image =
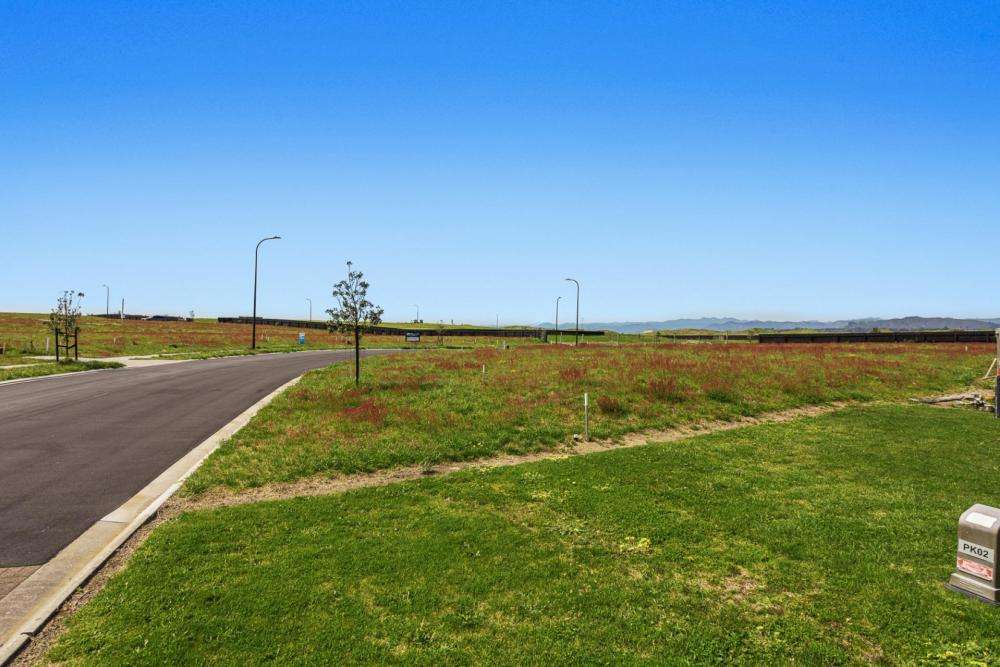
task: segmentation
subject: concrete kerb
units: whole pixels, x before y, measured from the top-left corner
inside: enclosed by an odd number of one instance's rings
[[[104,517],[37,570],[0,601],[0,665],[7,664],[77,588],[82,584],[140,527],[148,520],[221,443],[236,433],[258,412],[281,393],[301,380],[301,375],[279,387],[261,399],[188,453],[118,508]]]

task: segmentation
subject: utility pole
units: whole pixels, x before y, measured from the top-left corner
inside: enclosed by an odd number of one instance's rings
[[[102,285],[106,290],[106,316],[110,316],[110,309],[109,305],[110,301],[110,290],[108,285],[102,283]]]
[[[576,314],[575,337],[575,345],[578,346],[579,342],[579,311],[580,289],[580,285],[579,281],[573,278],[566,278],[565,280],[575,283],[576,287]]]
[[[416,310],[416,318],[415,322],[418,323],[420,322],[420,312],[419,305],[417,304],[413,304]]]
[[[312,299],[307,297],[306,300],[308,301],[309,305],[309,321],[312,322]]]
[[[262,239],[258,242],[255,249],[254,272],[253,301],[252,326],[252,340],[251,349],[256,349],[256,328],[257,286],[258,266],[259,250],[262,243],[269,240],[276,240],[282,238],[279,236],[270,236]]]

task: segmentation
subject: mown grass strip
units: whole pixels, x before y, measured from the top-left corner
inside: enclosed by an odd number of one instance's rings
[[[1000,652],[995,609],[947,591],[942,586],[953,564],[957,515],[971,503],[995,498],[1000,448],[995,419],[988,415],[923,407],[885,406],[844,411],[815,419],[746,428],[673,443],[432,479],[322,498],[299,499],[186,514],[157,529],[126,570],[77,615],[48,658],[89,664],[384,663],[527,663],[716,662],[829,664],[842,662],[993,661]]]
[[[116,362],[88,361],[72,362],[48,363],[41,363],[0,369],[0,381],[19,379],[100,369],[121,368],[123,364]]]

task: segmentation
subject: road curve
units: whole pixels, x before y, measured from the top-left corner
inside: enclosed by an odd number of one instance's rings
[[[0,567],[43,564],[98,520],[110,513],[198,444],[277,387],[308,370],[350,358],[353,350],[301,352],[203,360],[156,366],[60,376],[0,385]],[[363,351],[367,355],[382,351]]]

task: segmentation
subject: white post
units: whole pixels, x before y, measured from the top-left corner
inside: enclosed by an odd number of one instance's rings
[[[584,414],[585,428],[584,439],[589,441],[589,395],[585,391],[584,398]]]

